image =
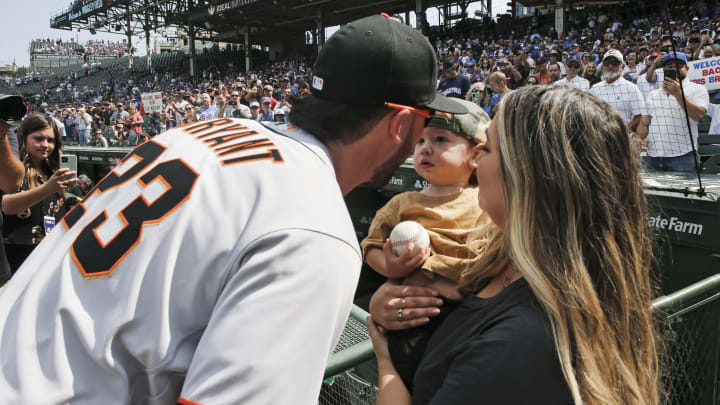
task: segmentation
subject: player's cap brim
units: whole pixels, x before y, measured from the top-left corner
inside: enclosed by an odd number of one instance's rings
[[[466,114],[468,111],[466,107],[459,103],[454,102],[448,98],[440,94],[435,94],[434,99],[428,104],[422,107],[425,107],[437,111],[455,114]]]

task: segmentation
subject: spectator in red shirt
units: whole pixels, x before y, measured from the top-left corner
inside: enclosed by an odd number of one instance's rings
[[[126,120],[126,123],[130,128],[127,139],[131,144],[136,142],[137,138],[142,132],[142,124],[144,121],[142,117],[138,112],[135,106],[130,105],[128,108],[129,115],[130,114]]]
[[[538,73],[535,74],[539,84],[547,84],[552,82],[552,78],[550,76],[547,71],[547,60],[542,59],[537,62],[537,67]]]

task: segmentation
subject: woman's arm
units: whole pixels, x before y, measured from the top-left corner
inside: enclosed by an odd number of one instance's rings
[[[378,364],[378,386],[379,390],[376,400],[376,405],[411,405],[412,399],[400,376],[397,372],[393,364],[389,354],[387,338],[383,330],[373,322],[372,317],[367,318],[368,329],[375,351]]]
[[[22,183],[22,178],[24,173],[24,169],[22,164],[15,156],[12,152],[7,136],[10,126],[0,120],[0,189],[10,192],[17,191]]]
[[[40,202],[48,196],[56,192],[64,192],[68,185],[76,180],[75,179],[65,180],[66,176],[73,176],[75,173],[65,168],[56,171],[47,182],[39,186],[26,191],[22,191],[17,193],[4,195],[2,201],[2,213],[9,215],[16,215],[26,210]]]

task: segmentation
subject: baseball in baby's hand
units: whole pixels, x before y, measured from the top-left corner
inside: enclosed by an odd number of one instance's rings
[[[414,221],[404,221],[394,227],[390,235],[391,246],[394,254],[397,256],[401,256],[407,249],[409,243],[413,243],[414,247],[412,252],[411,257],[415,256],[419,249],[428,247],[430,242],[427,230],[421,225]]]

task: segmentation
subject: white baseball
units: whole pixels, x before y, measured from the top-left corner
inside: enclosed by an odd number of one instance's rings
[[[391,246],[393,251],[396,256],[401,256],[407,249],[409,243],[414,243],[414,247],[412,253],[413,256],[422,248],[428,247],[430,242],[428,233],[424,227],[415,221],[405,221],[396,225],[393,229],[390,235]]]

